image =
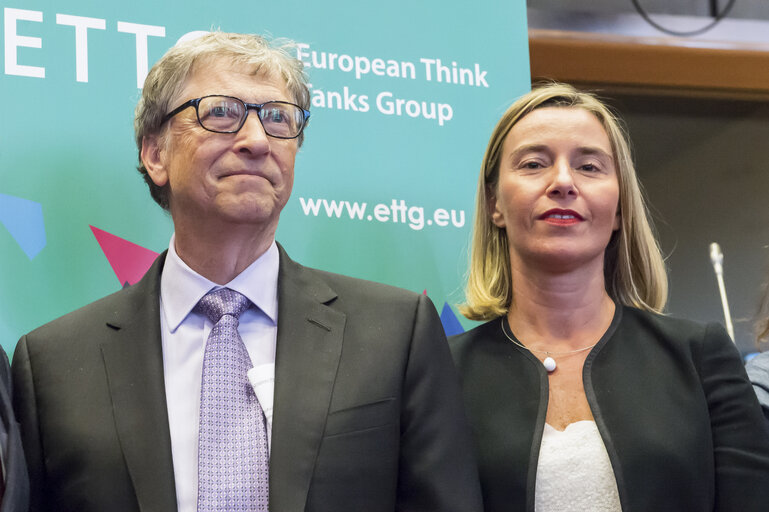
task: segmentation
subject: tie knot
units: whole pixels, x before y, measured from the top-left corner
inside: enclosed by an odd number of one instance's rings
[[[209,318],[215,324],[225,315],[231,315],[237,319],[251,304],[250,300],[246,297],[238,292],[228,288],[221,288],[207,294],[198,301],[197,309]]]

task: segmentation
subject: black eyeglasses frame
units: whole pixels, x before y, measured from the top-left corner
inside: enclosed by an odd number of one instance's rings
[[[287,140],[294,139],[300,136],[307,125],[311,114],[309,111],[293,103],[279,100],[272,100],[260,104],[248,103],[234,96],[214,94],[188,100],[174,109],[165,116],[161,122],[161,126],[176,115],[190,107],[194,106],[198,123],[204,129],[213,133],[237,133],[244,125],[248,117],[250,110],[255,110],[259,115],[264,105],[275,103],[290,105],[295,107],[301,110],[303,114],[302,124],[297,135],[290,137],[279,136],[268,133],[265,127],[265,133],[270,137]],[[243,104],[245,108],[245,115],[236,129],[225,131],[213,130],[204,126],[199,116],[199,105],[202,100],[211,97],[219,97],[233,99]],[[257,116],[264,129],[261,116]]]

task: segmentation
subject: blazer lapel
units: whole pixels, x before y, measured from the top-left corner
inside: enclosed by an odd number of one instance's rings
[[[336,298],[336,293],[310,271],[292,261],[280,247],[281,254],[278,289],[279,306],[275,378],[275,391],[270,464],[270,508],[284,512],[299,512],[304,510],[316,459],[322,438],[341,351],[346,316],[326,305]]]
[[[141,281],[125,291],[127,308],[116,312],[107,323],[115,332],[113,337],[101,346],[107,374],[117,432],[135,491],[140,510],[173,510],[177,507],[164,381],[160,326],[159,295],[160,275],[165,257],[165,252],[156,261]]]

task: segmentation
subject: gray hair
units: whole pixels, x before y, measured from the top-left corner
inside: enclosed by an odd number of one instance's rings
[[[141,159],[143,137],[160,134],[166,114],[175,106],[169,103],[177,96],[191,76],[196,64],[215,59],[229,59],[233,64],[251,68],[254,75],[278,77],[285,81],[285,85],[294,102],[304,109],[310,110],[310,95],[302,62],[289,53],[296,47],[294,42],[283,39],[268,40],[262,36],[251,34],[226,33],[216,31],[191,40],[181,42],[169,49],[151,69],[144,83],[141,97],[135,109],[134,127],[140,162],[138,168],[149,188],[153,199],[163,208],[167,210],[169,206],[168,186],[160,187],[152,181]],[[303,133],[298,139],[299,146],[303,141]]]

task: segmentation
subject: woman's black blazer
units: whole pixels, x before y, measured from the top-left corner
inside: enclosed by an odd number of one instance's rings
[[[747,378],[738,352],[722,327],[717,324],[701,325],[625,307],[617,307],[611,326],[586,359],[583,374],[586,395],[616,475],[620,500],[624,512],[769,511],[769,438],[757,400]],[[511,343],[502,332],[498,318],[451,339],[452,352],[462,380],[464,397],[478,452],[485,511],[534,511],[534,491],[538,458],[548,399],[548,376],[542,365],[530,352]]]

